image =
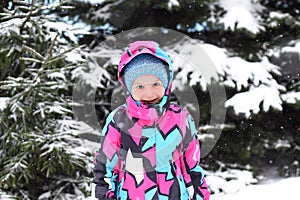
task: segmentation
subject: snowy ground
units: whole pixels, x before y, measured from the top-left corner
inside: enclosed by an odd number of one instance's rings
[[[292,177],[294,178],[281,179],[283,180],[270,181],[270,183],[253,185],[246,186],[233,193],[229,194],[221,193],[215,194],[211,196],[210,200],[254,200],[252,199],[259,200],[282,200],[286,199],[291,200],[299,200],[300,196],[300,192],[299,188],[300,182],[300,177]]]
[[[300,192],[299,188],[300,184],[300,177],[292,177],[292,178],[269,180],[261,184],[254,184],[246,185],[241,182],[237,181],[224,181],[224,179],[215,179],[214,185],[218,185],[225,190],[211,196],[210,200],[254,200],[252,199],[259,200],[299,200],[300,196]],[[97,200],[91,197],[85,200]]]
[[[217,185],[225,191],[220,191],[219,193],[211,195],[210,200],[254,200],[252,199],[259,200],[299,200],[300,196],[300,192],[299,188],[300,182],[300,177],[292,177],[292,178],[269,180],[263,184],[255,184],[245,185],[237,182],[233,183],[232,181],[225,181],[220,179],[216,179],[212,184],[216,186]],[[0,199],[12,199],[7,195],[6,195],[0,191]],[[91,197],[85,198],[80,197],[75,200],[97,200]],[[210,181],[212,181],[211,176]]]

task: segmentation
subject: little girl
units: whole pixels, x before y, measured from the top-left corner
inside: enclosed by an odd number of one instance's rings
[[[153,41],[135,41],[123,53],[118,68],[118,78],[124,88],[127,102],[116,109],[108,116],[102,133],[101,146],[95,155],[94,182],[96,186],[96,198],[101,199],[140,200],[186,200],[191,199],[208,200],[210,196],[204,177],[204,172],[200,165],[200,149],[197,137],[197,131],[192,117],[186,109],[170,103],[169,98],[173,73],[172,64],[168,55]],[[108,178],[110,184],[106,183]]]

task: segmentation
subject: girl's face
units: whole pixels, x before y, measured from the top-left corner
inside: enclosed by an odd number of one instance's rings
[[[135,79],[132,85],[132,96],[136,101],[140,101],[144,104],[154,104],[159,103],[164,95],[165,90],[163,86],[162,82],[159,78],[155,76],[150,74],[146,74],[138,77]]]

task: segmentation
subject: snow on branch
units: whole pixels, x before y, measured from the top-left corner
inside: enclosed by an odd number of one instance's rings
[[[100,46],[95,48],[92,52],[86,53],[85,56],[88,57],[85,64],[72,71],[72,79],[76,79],[78,82],[82,82],[85,84],[90,86],[95,89],[96,88],[106,88],[107,86],[103,84],[103,82],[110,81],[112,78],[107,69],[109,67],[118,65],[119,60],[121,56],[122,50],[120,49],[114,49],[104,44]]]
[[[273,82],[273,76],[270,74],[273,73],[280,75],[279,67],[270,63],[266,57],[263,58],[261,62],[250,62],[246,61],[239,57],[232,57],[227,59],[227,65],[224,69],[227,76],[227,80],[223,83],[227,86],[232,87],[236,87],[238,91],[248,87],[252,83],[254,86],[258,86],[263,83],[267,85],[273,85],[279,89],[284,89],[283,87],[277,84],[277,82]],[[249,83],[250,80],[250,84]]]
[[[267,111],[272,107],[278,110],[282,110],[282,105],[281,107],[282,102],[280,98],[278,89],[276,88],[262,84],[257,87],[253,86],[252,86],[249,91],[245,92],[238,93],[231,98],[225,102],[225,106],[228,107],[232,106],[236,114],[243,113],[246,117],[250,117],[251,113],[257,114],[261,109],[260,110],[260,105],[262,105],[262,107],[265,112]]]
[[[285,94],[282,94],[281,97],[283,101],[290,104],[294,104],[300,101],[300,92],[296,92],[292,91],[293,92],[289,92]]]
[[[228,57],[229,53],[225,49],[209,44],[200,44],[196,42],[185,41],[171,47],[171,57],[173,60],[174,70],[180,72],[177,73],[173,82],[173,86],[179,89],[183,87],[182,85],[189,83],[190,86],[199,84],[204,91],[206,91],[212,78],[225,86],[233,88],[238,92],[234,96],[229,98],[225,103],[225,107],[232,107],[237,114],[244,113],[248,118],[253,113],[258,113],[260,110],[267,111],[271,108],[281,110],[282,106],[281,91],[287,91],[285,87],[281,85],[275,80],[274,75],[281,76],[280,67],[271,63],[267,57],[262,57],[261,61],[257,62],[249,62],[240,57]],[[214,76],[214,73],[209,74],[208,71],[213,71],[214,69],[218,77]],[[208,61],[204,61],[208,57],[214,65],[210,65]],[[190,63],[192,58],[196,58],[194,63]],[[201,68],[201,72],[195,69],[197,68]],[[205,51],[198,50],[200,47]],[[203,56],[204,52],[208,55]],[[198,66],[195,66],[195,62]]]
[[[13,18],[15,19],[11,19],[7,21],[3,22],[0,23],[0,35],[10,37],[13,32],[17,34],[20,34],[20,32],[19,28],[22,24],[24,20],[25,19]]]
[[[291,43],[294,43],[294,46],[287,46],[282,48],[282,52],[298,52],[300,55],[300,40],[296,41],[292,41]]]
[[[240,29],[244,28],[245,29],[255,34],[261,31],[261,30],[265,30],[263,26],[259,24],[261,19],[259,12],[263,12],[262,11],[264,7],[260,4],[259,3],[247,0],[220,0],[220,6],[224,8],[227,11],[223,18],[222,17],[220,21],[224,24],[225,28],[230,28],[231,30]]]
[[[0,111],[4,109],[6,106],[7,102],[9,99],[9,97],[0,97]]]
[[[227,75],[227,80],[223,82],[227,86],[232,87],[236,87],[238,91],[245,90],[249,90],[247,91],[235,94],[232,98],[228,99],[225,104],[226,107],[232,107],[237,114],[242,113],[249,117],[253,113],[257,114],[261,110],[260,106],[262,105],[262,110],[267,112],[271,107],[278,110],[282,110],[282,101],[280,97],[280,91],[286,91],[285,87],[277,83],[272,74],[280,75],[279,67],[270,63],[267,58],[264,57],[261,62],[248,62],[238,57],[231,57],[233,58],[228,58],[228,62],[225,71]]]
[[[114,2],[106,5],[105,5],[99,9],[95,12],[94,11],[94,16],[90,18],[93,20],[103,19],[104,21],[108,20],[111,16],[111,8],[120,4],[125,1],[123,0],[118,0],[116,1],[112,1]]]

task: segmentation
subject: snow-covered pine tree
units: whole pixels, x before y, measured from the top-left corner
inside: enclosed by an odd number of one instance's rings
[[[107,29],[112,28],[115,34],[131,29],[143,27],[163,27],[179,31],[193,38],[210,45],[204,50],[212,50],[213,60],[220,64],[220,78],[218,82],[226,86],[228,114],[225,122],[235,125],[233,130],[223,130],[220,142],[214,149],[212,158],[206,160],[220,160],[230,164],[247,163],[260,169],[264,164],[267,168],[276,166],[278,170],[284,169],[287,175],[299,175],[299,114],[299,102],[300,98],[299,87],[299,8],[300,4],[296,1],[278,0],[262,0],[258,1],[230,0],[188,1],[174,0],[156,1],[152,0],[142,1],[111,1],[107,0],[79,7],[85,11],[69,13],[71,17],[75,15],[74,19],[78,20],[78,12],[82,21],[92,25],[93,29],[102,34],[101,26],[106,22]],[[203,83],[200,78],[200,84],[196,84],[192,87],[197,88],[201,105],[201,119],[204,125],[209,122],[209,101],[208,94],[202,91]],[[278,58],[277,56],[292,49],[295,53],[295,58],[297,62],[293,63],[289,53]],[[196,77],[193,72],[187,73],[182,70],[180,74],[184,79],[188,74],[195,84]],[[223,56],[217,56],[220,51],[223,55],[223,49],[227,54]],[[289,151],[292,156],[287,156],[287,151]],[[291,167],[295,172],[291,173]]]
[[[0,191],[17,197],[21,199],[74,199],[85,196],[90,190],[88,185],[91,175],[90,165],[92,156],[88,150],[82,147],[83,140],[79,137],[82,125],[73,119],[72,106],[72,90],[74,74],[72,72],[79,66],[81,62],[69,62],[65,55],[73,49],[76,43],[72,41],[73,33],[67,25],[57,27],[47,13],[52,10],[63,8],[62,4],[45,6],[20,0],[13,10],[8,10],[1,14],[0,42],[1,71],[1,75],[0,90],[1,96],[10,97],[0,115]]]

